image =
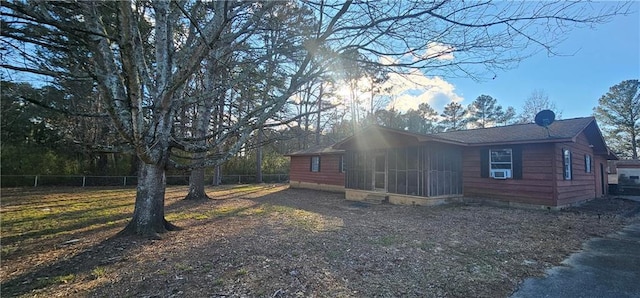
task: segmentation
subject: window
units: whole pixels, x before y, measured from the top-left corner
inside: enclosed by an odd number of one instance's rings
[[[346,172],[345,161],[344,156],[340,156],[339,167],[339,172],[343,173]]]
[[[320,156],[312,156],[311,159],[311,172],[320,172]]]
[[[572,178],[572,165],[571,154],[570,150],[566,149],[563,149],[562,153],[563,161],[563,169],[564,179],[567,180],[571,180]]]
[[[512,177],[513,164],[513,155],[512,149],[493,149],[489,150],[490,158],[489,162],[490,168],[490,177],[498,179],[504,179]]]
[[[586,173],[590,173],[592,172],[591,163],[591,156],[589,154],[585,154],[585,171]]]
[[[482,148],[479,150],[480,156],[480,177],[484,178],[505,179],[514,179],[519,180],[523,179],[523,151],[521,146],[517,145],[513,145],[508,148],[497,148],[493,149],[487,148]]]

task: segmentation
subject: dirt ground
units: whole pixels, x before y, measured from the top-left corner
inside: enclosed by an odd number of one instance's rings
[[[625,225],[639,220],[640,203],[619,199],[598,199],[581,206],[559,211],[530,210],[473,204],[457,204],[434,207],[375,205],[345,201],[343,194],[294,189],[284,185],[267,185],[250,192],[216,192],[215,199],[203,202],[180,201],[187,188],[172,188],[167,199],[167,218],[185,230],[164,234],[162,240],[113,237],[127,222],[121,221],[101,229],[87,231],[80,228],[62,236],[46,239],[35,236],[20,240],[20,248],[3,252],[0,277],[2,297],[412,297],[505,297],[511,294],[525,278],[543,275],[545,269],[557,265],[572,252],[578,251],[587,239],[615,232]],[[3,196],[10,196],[12,192],[3,190]],[[3,213],[11,209],[3,203]]]

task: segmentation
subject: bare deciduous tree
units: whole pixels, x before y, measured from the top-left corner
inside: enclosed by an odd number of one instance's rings
[[[538,112],[545,110],[550,110],[554,112],[556,116],[556,120],[561,118],[561,111],[557,110],[555,103],[550,100],[548,94],[544,90],[540,89],[535,89],[531,94],[525,101],[522,108],[521,112],[518,117],[518,123],[533,123]]]
[[[426,69],[431,74],[480,77],[497,68],[510,67],[512,63],[541,50],[551,52],[572,26],[597,24],[627,10],[629,4],[609,3],[596,5],[562,1],[552,2],[386,1],[336,3],[323,1],[285,2],[268,1],[262,2],[123,1],[115,2],[38,2],[2,1],[2,66],[6,71],[25,72],[46,76],[94,80],[107,111],[124,141],[135,151],[141,162],[134,213],[124,232],[155,237],[160,233],[176,228],[164,218],[165,171],[176,164],[170,154],[174,149],[190,153],[206,152],[206,158],[187,167],[217,165],[237,153],[252,136],[254,131],[281,112],[288,99],[306,83],[338,66],[335,62],[347,52],[358,64],[384,66],[389,71],[404,73],[414,69]],[[297,24],[309,26],[310,30],[301,30],[278,45],[287,54],[277,57],[272,79],[283,79],[260,101],[250,106],[243,106],[244,112],[230,123],[208,133],[205,138],[172,135],[176,115],[191,100],[205,100],[181,95],[189,79],[206,65],[205,61],[219,48],[226,48],[246,63],[262,67],[272,54],[262,51],[260,40],[266,31],[285,29],[277,26],[281,16],[288,13],[298,17]],[[217,87],[232,91],[235,80],[260,82],[261,78],[243,76],[233,64],[228,70],[233,78],[231,84]],[[75,63],[66,67],[52,67],[51,61],[61,56],[70,57]],[[229,101],[229,112],[240,107]],[[254,89],[268,88],[256,82]],[[214,150],[224,145],[224,151]]]

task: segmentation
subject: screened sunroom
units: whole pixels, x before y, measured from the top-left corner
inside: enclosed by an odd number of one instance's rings
[[[461,151],[458,146],[428,142],[416,146],[358,151],[346,151],[346,181],[345,185],[347,189],[353,189],[422,197],[432,197],[454,195],[459,195],[463,194],[462,183],[462,164]]]

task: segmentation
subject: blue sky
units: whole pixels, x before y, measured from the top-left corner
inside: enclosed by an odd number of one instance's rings
[[[624,80],[640,78],[640,6],[640,2],[634,2],[633,7],[634,14],[627,16],[618,16],[608,23],[599,25],[593,29],[587,28],[573,30],[559,47],[560,52],[574,55],[549,57],[546,52],[540,53],[523,61],[514,69],[504,72],[499,72],[495,79],[478,83],[470,79],[447,79],[454,87],[454,93],[463,98],[462,104],[466,106],[481,94],[491,95],[503,106],[513,106],[519,113],[525,99],[536,89],[543,89],[562,114],[563,119],[588,116],[592,115],[594,107],[598,106],[598,99],[608,91],[610,87]],[[441,110],[440,106],[435,109]]]

